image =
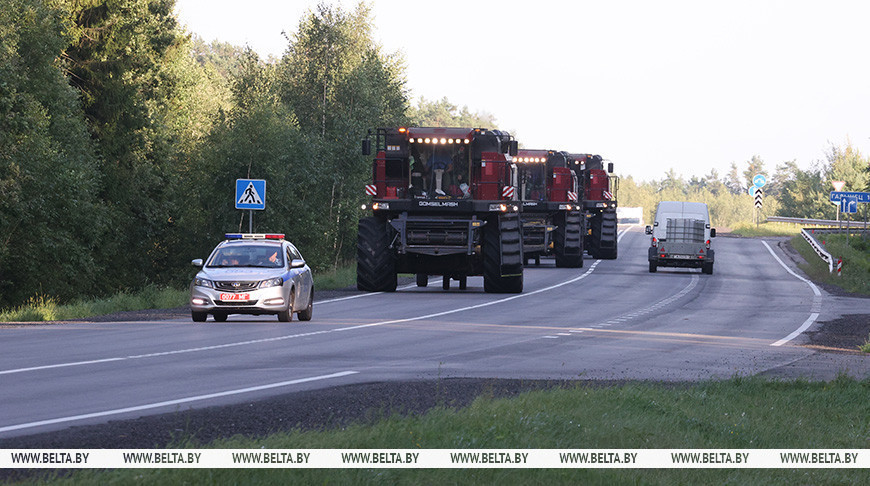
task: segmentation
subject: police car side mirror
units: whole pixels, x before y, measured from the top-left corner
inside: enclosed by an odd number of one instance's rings
[[[652,227],[648,225],[645,228],[645,234],[647,235],[651,235],[652,233]]]
[[[371,155],[371,140],[367,138],[362,140],[362,155],[366,156]]]
[[[304,260],[299,259],[295,259],[290,262],[290,268],[301,268],[305,266],[305,264]]]
[[[711,228],[710,232],[710,236],[711,238],[716,237],[716,230],[715,228]]]
[[[203,260],[201,259],[195,259],[191,261],[191,263],[193,266],[202,267],[203,265]]]

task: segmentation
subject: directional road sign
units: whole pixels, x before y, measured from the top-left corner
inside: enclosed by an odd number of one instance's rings
[[[830,201],[833,202],[838,203],[841,199],[849,197],[855,197],[858,203],[870,203],[870,193],[866,192],[839,192],[835,191],[830,193]]]
[[[236,179],[235,206],[237,209],[258,210],[265,210],[266,188],[266,180]]]
[[[763,205],[763,201],[762,200],[763,196],[763,192],[761,188],[761,187],[756,186],[754,193],[755,206],[757,209],[761,209]]]
[[[764,186],[766,183],[766,178],[763,174],[759,174],[753,177],[753,183],[756,187],[760,188]]]
[[[857,213],[858,201],[856,197],[843,197],[840,201],[840,212],[845,213]]]

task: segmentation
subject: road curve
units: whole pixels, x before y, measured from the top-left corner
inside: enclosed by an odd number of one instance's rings
[[[443,291],[438,281],[428,288],[405,287],[394,293],[362,294],[317,302],[313,321],[282,323],[271,317],[231,316],[226,323],[195,324],[187,319],[148,322],[72,323],[0,329],[0,438],[204,406],[237,403],[283,393],[363,382],[460,377],[555,379],[629,379],[683,381],[756,374],[828,379],[843,371],[862,377],[870,376],[870,366],[862,356],[819,359],[817,351],[803,347],[800,329],[838,316],[844,303],[802,279],[776,245],[758,239],[716,238],[717,263],[712,277],[690,269],[661,269],[653,275],[647,271],[646,248],[649,239],[635,226],[623,232],[618,261],[586,259],[584,269],[560,269],[548,261],[526,270],[524,294],[512,295],[485,294],[481,278],[469,278],[467,291]]]

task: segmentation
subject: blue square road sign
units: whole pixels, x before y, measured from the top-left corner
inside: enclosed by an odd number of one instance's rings
[[[870,193],[866,192],[856,192],[834,191],[830,193],[830,201],[837,203],[842,199],[852,197],[856,198],[858,203],[870,203]]]
[[[258,210],[264,210],[266,197],[266,180],[242,179],[236,179],[235,206],[237,209]]]
[[[857,213],[858,199],[853,196],[851,197],[845,197],[840,200],[840,212],[845,213]]]

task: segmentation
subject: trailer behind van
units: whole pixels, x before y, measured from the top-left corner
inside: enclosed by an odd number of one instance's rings
[[[711,227],[708,209],[705,203],[669,201],[662,201],[657,206],[654,224],[646,227],[646,234],[651,235],[651,245],[648,251],[649,272],[656,272],[658,267],[678,267],[701,268],[703,274],[713,274],[715,253],[711,246],[711,238],[715,237],[715,229]]]

